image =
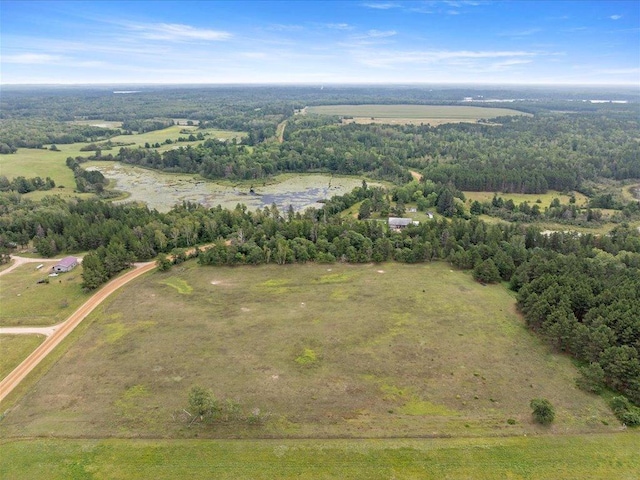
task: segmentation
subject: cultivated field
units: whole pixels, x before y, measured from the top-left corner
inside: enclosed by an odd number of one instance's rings
[[[53,325],[63,321],[85,301],[90,295],[82,291],[81,286],[81,266],[68,273],[61,274],[57,277],[48,277],[49,270],[57,261],[45,262],[41,270],[36,270],[36,263],[25,264],[4,276],[0,277],[0,326],[38,326]],[[39,284],[38,280],[47,280],[50,282]]]
[[[306,112],[311,113],[346,117],[343,122],[398,124],[430,124],[434,126],[446,123],[475,122],[481,119],[488,119],[500,116],[515,115],[531,115],[517,110],[502,108],[489,108],[470,106],[405,105],[339,105],[313,106],[307,107]]]
[[[6,438],[55,434],[64,437],[208,437],[277,438],[497,436],[549,433],[574,434],[618,431],[620,426],[602,399],[582,392],[573,385],[577,372],[568,358],[553,354],[526,329],[514,311],[514,300],[502,286],[485,287],[443,263],[427,265],[311,265],[228,268],[199,267],[192,261],[167,272],[148,275],[116,294],[88,318],[85,332],[37,383],[37,391],[30,390],[0,424],[0,435]],[[195,385],[211,388],[219,399],[236,400],[242,413],[261,412],[258,425],[239,421],[206,426],[188,423],[185,409],[190,388]],[[557,421],[549,428],[536,427],[531,420],[529,402],[534,397],[548,398],[557,408]]]
[[[635,472],[640,471],[639,436],[631,432],[611,435],[518,437],[481,439],[471,438],[412,440],[305,440],[220,441],[210,440],[78,440],[38,439],[4,442],[0,444],[0,477],[15,480],[88,478],[173,480],[177,478],[214,478],[222,480],[261,479],[391,479],[528,479],[532,480],[569,479],[636,480]]]

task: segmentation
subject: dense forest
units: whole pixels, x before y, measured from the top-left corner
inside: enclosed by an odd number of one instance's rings
[[[277,173],[326,171],[345,174],[363,174],[398,182],[409,180],[407,168],[418,170],[435,182],[452,184],[460,190],[543,193],[550,189],[564,191],[584,189],[584,181],[602,177],[620,180],[640,177],[640,144],[637,136],[640,129],[640,119],[627,114],[607,119],[595,114],[583,115],[553,113],[527,117],[499,117],[500,126],[477,124],[447,124],[440,127],[340,124],[338,118],[317,116],[297,116],[288,121],[283,143],[263,142],[250,149],[234,143],[209,140],[195,147],[182,147],[159,154],[155,149],[121,148],[116,158],[122,162],[174,172],[198,173],[207,178],[260,179]]]
[[[52,195],[34,203],[20,194],[55,186],[51,180],[0,177],[0,252],[30,246],[47,258],[66,252],[86,252],[83,263],[83,287],[95,289],[135,261],[157,259],[162,270],[186,259],[186,250],[207,244],[194,254],[202,266],[319,262],[418,262],[443,261],[470,272],[481,283],[505,282],[517,295],[518,306],[530,328],[548,340],[554,348],[572,355],[582,371],[578,386],[607,396],[615,413],[627,425],[640,425],[640,232],[625,222],[640,216],[640,203],[598,189],[601,184],[640,178],[640,124],[637,93],[612,90],[609,98],[630,103],[594,104],[583,100],[593,92],[494,89],[490,90],[363,87],[359,88],[261,87],[226,87],[212,88],[142,88],[135,94],[118,94],[104,88],[76,91],[71,89],[11,90],[1,99],[0,152],[10,155],[18,148],[82,141],[93,159],[103,159],[102,150],[109,149],[108,157],[127,163],[170,172],[194,173],[210,179],[255,180],[286,172],[326,172],[381,178],[396,185],[388,188],[362,186],[345,195],[331,198],[318,209],[280,211],[276,205],[252,212],[242,205],[230,210],[184,203],[163,214],[140,205],[116,205],[100,200],[63,200]],[[516,99],[508,106],[534,115],[495,118],[479,124],[412,125],[343,124],[339,117],[295,113],[306,105],[386,103],[457,104],[469,94],[476,98]],[[187,119],[201,128],[224,128],[248,133],[242,140],[223,141],[192,135],[199,143],[160,152],[150,144],[143,147],[109,143],[114,134],[151,131],[164,128],[178,118]],[[561,232],[542,232],[530,223],[542,219],[569,224],[587,224],[600,221],[603,209],[615,210],[615,229],[602,235]],[[584,208],[554,200],[549,207],[503,199],[508,192],[541,194],[549,190],[584,193],[589,198]],[[85,157],[67,158],[79,191],[103,195],[107,182],[100,172],[84,169]],[[409,202],[422,211],[432,209],[443,216],[397,231],[387,228],[388,215],[402,216]],[[490,202],[474,201],[467,210],[463,190],[498,192]],[[95,119],[123,122],[119,129],[105,129],[66,122]],[[478,218],[485,213],[508,221],[489,225]],[[282,140],[276,138],[276,127],[286,121]],[[412,180],[411,171],[422,173],[422,181]],[[358,218],[343,213],[353,206]]]

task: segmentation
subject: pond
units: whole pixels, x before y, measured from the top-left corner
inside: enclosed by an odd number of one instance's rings
[[[175,204],[185,201],[198,203],[208,207],[220,205],[224,208],[234,208],[238,203],[246,205],[249,210],[260,209],[275,203],[282,212],[291,206],[298,212],[309,207],[321,207],[320,201],[349,192],[362,184],[362,178],[354,177],[332,176],[328,174],[318,174],[282,175],[266,183],[261,180],[253,184],[254,193],[250,193],[250,187],[247,183],[236,186],[220,184],[190,174],[172,174],[145,169],[116,162],[92,162],[86,170],[98,170],[111,181],[115,189],[128,193],[129,197],[121,202],[144,202],[151,208],[163,212],[170,210]],[[369,185],[381,185],[373,182]]]

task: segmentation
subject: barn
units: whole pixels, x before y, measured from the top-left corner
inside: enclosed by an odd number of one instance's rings
[[[62,259],[57,264],[52,267],[52,271],[57,273],[70,271],[75,268],[78,264],[78,259],[74,257],[70,256]]]

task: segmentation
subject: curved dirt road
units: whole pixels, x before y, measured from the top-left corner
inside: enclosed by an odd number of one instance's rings
[[[135,269],[111,281],[98,291],[64,322],[58,325],[55,331],[42,342],[25,360],[0,382],[0,402],[70,333],[75,327],[105,299],[116,290],[130,281],[147,272],[153,270],[156,266],[155,262],[135,263]]]

